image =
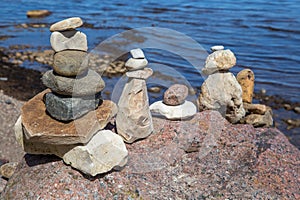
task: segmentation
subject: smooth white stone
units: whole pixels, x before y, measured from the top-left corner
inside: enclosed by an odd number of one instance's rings
[[[58,31],[63,31],[68,30],[75,29],[83,25],[83,22],[81,18],[77,17],[71,17],[73,18],[68,18],[64,20],[58,22],[50,26],[50,30],[51,32]]]
[[[114,168],[120,169],[120,168],[124,167],[127,162],[128,152],[121,136],[118,135],[109,130],[102,130],[97,133],[86,145],[82,146],[78,146],[66,153],[63,157],[64,162],[81,171],[86,174],[93,176],[110,171]]]
[[[211,51],[215,52],[214,51],[224,50],[224,46],[222,45],[216,45],[211,47]]]
[[[145,68],[146,67],[148,63],[147,59],[143,58],[145,59],[140,59],[130,58],[130,60],[129,58],[125,64],[125,66],[128,70],[132,71]]]
[[[79,31],[73,30],[69,31],[59,32],[56,31],[51,34],[50,41],[52,48],[57,52],[65,50],[76,50],[87,51],[88,48],[87,43],[87,38],[85,34]]]
[[[170,106],[163,103],[163,101],[158,101],[150,105],[150,110],[152,113],[156,113],[161,115],[167,118],[168,119],[176,120],[176,119],[180,120],[181,119],[185,119],[191,117],[196,114],[197,110],[196,106],[191,102],[190,101],[186,101],[182,104],[177,106]]]
[[[136,48],[138,49],[134,49],[130,50],[130,52],[133,58],[138,59],[146,58],[145,57],[145,56],[143,52],[140,48]]]

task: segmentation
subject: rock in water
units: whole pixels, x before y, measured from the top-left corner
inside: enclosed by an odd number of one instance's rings
[[[86,52],[82,51],[70,50],[66,50],[54,54],[53,70],[58,74],[60,75],[69,77],[70,76],[75,76],[80,75],[87,71],[89,62],[89,60]]]
[[[55,94],[51,93],[47,93],[44,97],[45,104],[47,112],[54,118],[61,121],[67,121],[74,120],[82,116],[90,111],[95,110],[102,101],[100,93],[96,94],[96,95],[80,97],[69,97]]]
[[[51,13],[50,11],[46,10],[28,10],[26,14],[28,18],[37,18],[49,16]]]
[[[226,71],[233,67],[236,63],[236,58],[232,51],[228,50],[220,50],[214,52],[207,57],[205,65],[202,71],[205,75],[209,75],[219,71]]]
[[[63,157],[64,162],[81,171],[92,176],[110,171],[114,168],[120,168],[124,166],[127,162],[128,152],[122,138],[118,135],[109,130],[102,130],[97,133],[86,145],[82,146],[78,146],[66,153]]]
[[[188,87],[184,85],[180,84],[174,84],[165,91],[163,101],[166,105],[175,106],[182,104],[183,104],[188,95]]]
[[[123,137],[126,142],[131,143],[138,139],[144,138],[148,136],[152,133],[153,129],[152,118],[149,108],[147,89],[145,80],[139,79],[135,79],[129,78],[129,79],[124,88],[121,96],[118,103],[119,109],[116,119],[116,125],[118,133]]]
[[[242,96],[242,91],[241,87],[232,73],[229,72],[225,73],[216,73],[209,76],[204,82],[201,87],[201,93],[199,97],[199,104],[201,109],[208,110],[218,110],[222,115],[226,117],[226,119],[232,123],[238,122],[241,118],[245,116],[245,111],[243,107]]]
[[[50,26],[50,30],[51,32],[58,31],[63,31],[75,29],[83,25],[83,20],[82,22],[81,18],[77,17],[71,17],[73,18],[69,18],[58,22]]]
[[[255,79],[253,71],[249,69],[245,69],[241,71],[237,74],[237,80],[241,86],[242,88],[243,93],[242,98],[244,103],[245,102],[250,104],[252,103],[254,88],[254,83]]]
[[[69,31],[58,32],[56,31],[51,34],[50,40],[51,46],[55,52],[57,52],[65,50],[76,50],[87,51],[88,47],[87,46],[87,38],[85,34],[79,31],[73,30]]]
[[[175,106],[171,106],[164,104],[161,100],[150,105],[150,111],[154,113],[157,113],[163,116],[168,119],[173,120],[180,120],[189,118],[195,115],[197,111],[197,109],[195,105],[191,102],[189,101],[185,101],[183,104]]]
[[[86,96],[93,95],[102,91],[105,86],[105,83],[101,77],[98,73],[92,70],[88,70],[87,73],[76,77],[68,77],[57,75],[52,71],[54,70],[49,70],[43,75],[42,80],[43,84],[54,92],[58,94],[70,96]]]
[[[96,110],[89,112],[85,115],[73,121],[67,122],[62,122],[54,119],[47,114],[45,105],[43,101],[43,98],[45,94],[50,92],[50,90],[45,90],[34,97],[24,104],[21,110],[22,121],[24,133],[27,139],[31,142],[37,142],[56,145],[70,144],[87,143],[96,132],[104,128],[116,114],[118,109],[115,103],[108,100],[104,100],[103,102]]]

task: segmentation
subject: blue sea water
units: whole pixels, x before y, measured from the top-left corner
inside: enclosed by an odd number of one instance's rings
[[[89,49],[92,50],[105,40],[121,32],[144,27],[165,28],[181,33],[197,42],[209,53],[210,46],[220,44],[232,50],[237,58],[237,66],[232,69],[235,74],[242,69],[248,67],[254,71],[256,78],[255,90],[266,89],[269,94],[277,94],[294,101],[300,101],[300,11],[300,1],[288,0],[268,1],[264,0],[242,1],[229,0],[225,1],[220,0],[188,1],[179,0],[163,1],[155,1],[145,0],[135,1],[117,0],[105,1],[71,0],[65,1],[9,0],[0,0],[1,9],[0,14],[0,36],[8,35],[12,37],[5,40],[0,40],[0,46],[7,46],[15,44],[28,44],[34,47],[50,48],[49,38],[51,34],[47,28],[17,28],[16,25],[24,23],[42,23],[51,24],[62,19],[73,16],[80,16],[86,23],[93,24],[93,28],[81,28],[88,36]],[[145,50],[150,63],[155,63],[176,69],[194,87],[200,87],[203,79],[191,62],[174,53],[154,47]],[[196,47],[179,38],[168,40],[170,31],[164,34],[158,34],[155,41],[156,45],[174,49],[193,54],[193,59],[197,59]],[[128,43],[139,44],[143,46],[151,45],[154,40],[147,41],[147,34],[152,37],[156,34],[145,31],[132,37],[125,37],[123,41],[115,41],[118,49],[127,48]],[[26,10],[45,9],[54,12],[50,16],[38,19],[31,19],[26,17]],[[199,55],[199,60],[203,59],[203,55]]]

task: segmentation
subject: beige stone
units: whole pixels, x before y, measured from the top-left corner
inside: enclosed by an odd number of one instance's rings
[[[273,125],[273,119],[272,114],[273,116],[272,109],[269,107],[268,106],[266,113],[262,115],[256,114],[251,114],[245,117],[246,118],[242,121],[245,123],[253,125],[255,127],[269,127]]]
[[[121,136],[118,135],[109,130],[102,130],[95,134],[91,140],[87,144],[82,146],[78,146],[66,153],[63,157],[64,162],[81,171],[86,174],[93,176],[98,174],[105,173],[115,168],[121,169],[127,162],[128,152]]]
[[[87,39],[86,35],[82,32],[74,30],[72,30],[68,31],[58,32],[56,31],[51,34],[50,40],[51,46],[55,52],[57,52],[65,50],[74,50],[87,51],[88,48],[87,43]]]
[[[245,116],[245,111],[243,107],[242,96],[242,90],[236,79],[232,73],[229,72],[225,73],[216,73],[208,76],[208,77],[204,82],[201,87],[201,92],[199,98],[199,110],[216,110],[220,112],[226,119],[232,123],[238,122],[241,118]]]
[[[11,162],[0,166],[0,176],[5,177],[3,178],[9,179],[14,173],[18,164],[18,162]]]
[[[267,110],[267,106],[266,106],[262,104],[255,104],[243,103],[244,109],[250,113],[255,114],[261,114],[261,115],[265,114]]]
[[[253,71],[249,69],[245,69],[241,71],[237,74],[237,80],[241,86],[243,91],[243,96],[242,94],[243,102],[252,103],[254,88],[254,83],[255,79]]]
[[[88,113],[82,117],[70,122],[64,122],[58,121],[52,118],[46,113],[46,109],[45,105],[43,101],[43,96],[51,90],[45,90],[34,97],[23,105],[21,112],[23,128],[24,133],[27,139],[33,142],[38,142],[57,145],[83,143],[83,144],[87,143],[94,134],[98,131],[104,128],[115,115],[117,112],[117,106],[113,102],[108,100],[104,100],[102,104],[95,110]]]
[[[150,68],[145,68],[140,70],[130,71],[126,72],[126,76],[130,78],[146,79],[147,79],[153,74],[153,70]]]
[[[130,77],[124,88],[118,103],[119,109],[116,119],[116,125],[118,133],[122,136],[125,142],[131,143],[139,139],[144,138],[148,136],[152,133],[153,129],[152,118],[149,108],[147,89],[145,80],[139,79],[132,79]]]
[[[37,18],[49,16],[51,13],[50,11],[46,10],[28,10],[26,14],[28,18]]]
[[[58,31],[62,31],[75,29],[83,25],[83,22],[81,18],[77,17],[71,17],[73,18],[68,18],[64,20],[58,22],[50,26],[50,30],[51,32]]]
[[[231,68],[236,64],[236,58],[232,51],[228,50],[218,50],[209,55],[206,60],[204,68],[202,70],[203,74],[208,75],[212,74],[219,71],[227,71]]]

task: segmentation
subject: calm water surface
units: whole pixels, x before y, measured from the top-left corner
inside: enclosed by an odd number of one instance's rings
[[[211,45],[221,44],[232,50],[237,55],[237,66],[231,70],[234,74],[246,67],[250,67],[256,75],[256,90],[264,88],[271,94],[277,94],[294,101],[300,101],[300,13],[300,1],[289,0],[273,1],[254,0],[250,2],[229,0],[225,1],[218,0],[202,1],[184,1],[180,0],[166,1],[149,1],[145,0],[135,1],[104,1],[70,0],[66,1],[6,0],[0,0],[1,9],[0,18],[0,36],[12,36],[5,40],[0,40],[0,46],[8,46],[14,44],[28,44],[34,47],[50,48],[49,40],[50,34],[47,28],[36,28],[22,29],[14,26],[24,23],[44,23],[49,24],[71,16],[80,16],[86,23],[94,25],[93,29],[87,27],[80,29],[88,35],[89,49],[93,49],[102,41],[114,35],[133,28],[152,27],[158,27],[172,29],[192,38],[200,44],[208,52]],[[181,57],[171,52],[151,48],[146,50],[146,54],[149,59],[150,63],[156,63],[173,68],[186,78],[193,87],[200,87],[203,81],[202,77],[192,65]],[[25,11],[34,9],[48,9],[54,13],[46,18],[36,19],[28,19]],[[142,46],[146,40],[142,37],[150,33],[144,32],[131,41]],[[194,47],[189,44],[180,44],[182,51],[193,52]],[[160,35],[156,42],[168,46],[172,45]],[[173,40],[180,43],[181,39]],[[116,47],[123,48],[125,44]]]

